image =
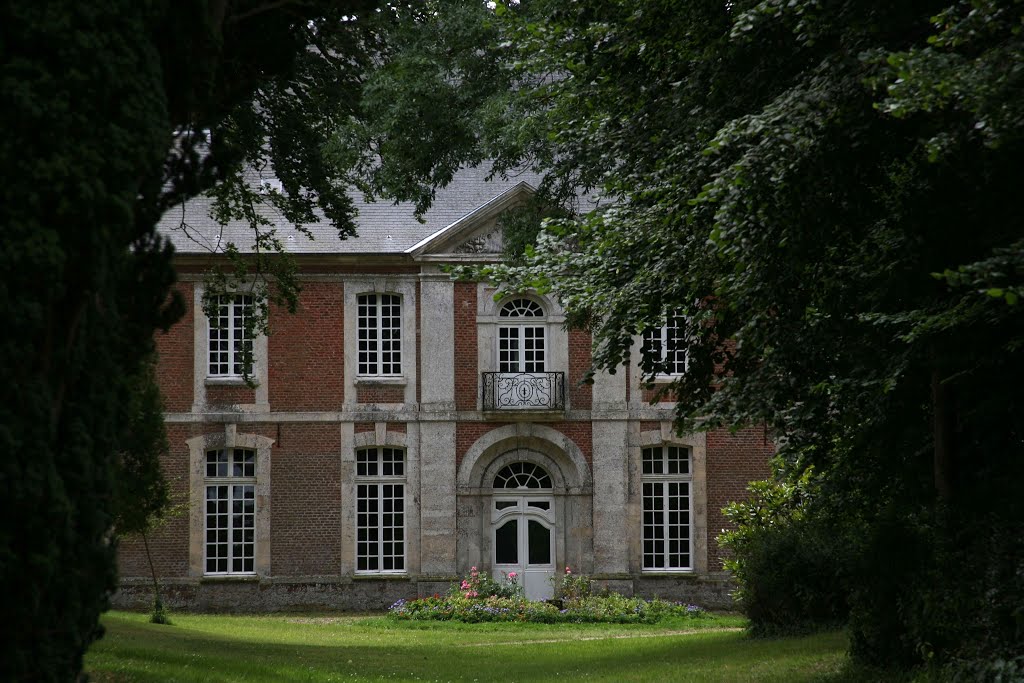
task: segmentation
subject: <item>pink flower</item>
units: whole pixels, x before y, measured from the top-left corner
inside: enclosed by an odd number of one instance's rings
[[[461,587],[464,591],[470,587],[468,582],[464,579],[461,583]]]
[[[508,577],[509,579],[513,579],[517,578],[518,574],[514,571],[508,573]]]
[[[568,566],[566,566],[565,571],[566,574],[570,574],[572,573],[570,567]]]
[[[465,593],[465,597],[468,598],[474,598],[478,596],[478,593],[475,591],[469,591]]]

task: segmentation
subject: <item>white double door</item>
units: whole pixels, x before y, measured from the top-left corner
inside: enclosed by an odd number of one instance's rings
[[[527,598],[533,600],[545,600],[553,597],[554,587],[552,582],[555,572],[555,545],[554,502],[551,497],[523,496],[495,496],[492,503],[491,531],[492,537],[492,577],[501,582],[509,573],[515,572]]]

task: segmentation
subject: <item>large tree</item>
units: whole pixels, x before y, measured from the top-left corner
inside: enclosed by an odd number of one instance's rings
[[[815,513],[828,520],[855,560],[836,570],[850,597],[854,655],[879,662],[917,663],[978,650],[981,658],[1020,651],[1024,553],[1019,532],[1024,516],[1018,482],[1024,468],[1024,414],[1020,409],[1024,227],[1016,199],[1024,122],[1024,48],[1020,29],[1024,5],[1012,0],[886,2],[593,0],[571,3],[537,0],[486,7],[440,1],[392,34],[387,58],[368,78],[360,116],[335,137],[340,150],[367,143],[373,154],[363,157],[368,186],[387,196],[430,201],[430,188],[459,164],[493,157],[497,173],[526,164],[548,172],[548,201],[570,202],[578,192],[598,189],[605,200],[600,211],[547,224],[528,264],[495,271],[508,288],[538,287],[557,293],[573,323],[594,332],[594,367],[615,371],[626,361],[634,336],[676,314],[688,318],[688,373],[674,385],[680,430],[747,424],[768,424],[794,477],[813,465],[824,481]],[[432,102],[416,95],[425,82],[460,93],[463,110],[446,111],[443,127],[428,113]],[[445,147],[426,158],[416,146],[416,132],[395,122],[423,121]],[[643,366],[648,378],[659,372],[652,357]]]
[[[225,198],[221,211],[249,212],[253,200],[242,184],[243,164],[272,163],[286,191],[273,199],[292,221],[309,221],[314,205],[338,224],[342,236],[351,232],[351,209],[336,171],[324,165],[319,143],[344,111],[373,43],[358,16],[374,2],[274,2],[266,0],[102,0],[5,3],[0,8],[0,165],[3,179],[0,183],[0,310],[5,325],[0,344],[0,577],[5,593],[0,611],[0,679],[72,681],[80,673],[83,651],[101,632],[97,620],[115,586],[115,516],[127,491],[114,485],[115,475],[151,477],[135,490],[150,498],[162,491],[149,458],[157,458],[159,434],[142,435],[153,407],[146,364],[153,351],[153,334],[180,316],[181,305],[172,295],[171,250],[153,227],[169,206],[214,186]]]

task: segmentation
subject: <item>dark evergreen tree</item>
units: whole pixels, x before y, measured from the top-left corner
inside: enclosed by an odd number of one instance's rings
[[[368,49],[354,15],[374,3],[129,0],[57,1],[0,4],[0,315],[0,579],[6,594],[0,605],[0,679],[69,681],[79,676],[84,651],[101,632],[97,620],[115,586],[115,513],[124,510],[125,487],[115,487],[114,476],[148,477],[136,487],[139,511],[159,503],[160,477],[154,477],[160,421],[139,420],[146,363],[153,353],[153,335],[179,317],[182,304],[169,294],[174,279],[170,249],[153,228],[168,206],[213,186],[238,187],[244,163],[271,157],[287,191],[277,199],[293,214],[309,215],[317,204],[346,234],[351,229],[350,208],[335,175],[318,165],[318,138],[359,71],[347,57]]]

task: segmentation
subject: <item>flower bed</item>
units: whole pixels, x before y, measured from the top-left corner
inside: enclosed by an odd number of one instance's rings
[[[513,572],[503,583],[481,577],[474,566],[469,576],[451,589],[448,594],[410,600],[400,599],[389,608],[388,617],[394,620],[433,621],[562,623],[655,623],[667,617],[700,618],[707,613],[697,606],[654,599],[630,598],[614,593],[598,596],[591,595],[589,579],[580,575],[572,575],[569,567],[556,584],[561,599],[548,602],[526,600]]]

